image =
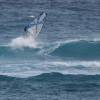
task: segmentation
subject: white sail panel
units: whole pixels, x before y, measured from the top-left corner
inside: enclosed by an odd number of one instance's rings
[[[29,24],[29,25],[25,27],[25,31],[29,32],[27,33],[33,36],[35,39],[37,37],[41,30],[43,26],[44,20],[46,16],[45,12],[44,14],[43,12],[39,17],[34,19],[34,21]]]
[[[47,14],[43,13],[41,14],[40,15],[40,16],[38,20],[38,22],[42,22],[46,16],[46,15]]]

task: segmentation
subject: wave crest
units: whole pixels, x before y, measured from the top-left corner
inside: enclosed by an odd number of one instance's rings
[[[100,59],[100,51],[99,53],[100,49],[100,42],[98,41],[99,42],[95,41],[96,42],[92,41],[75,41],[77,42],[73,41],[75,42],[69,42],[60,44],[59,47],[58,47],[52,52],[49,54],[61,57],[68,57],[82,59]]]

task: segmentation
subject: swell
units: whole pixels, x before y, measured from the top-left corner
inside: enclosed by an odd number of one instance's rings
[[[88,83],[100,81],[100,75],[96,74],[98,75],[86,75],[80,74],[76,75],[70,74],[63,74],[56,72],[51,72],[49,73],[45,73],[35,76],[33,76],[25,78],[13,77],[15,76],[11,77],[13,76],[1,75],[0,76],[0,82],[4,81],[8,82],[17,80],[21,80],[24,81],[22,80],[30,82],[39,81],[43,82],[44,81],[48,82],[59,81],[68,81],[77,83],[78,82],[88,82],[86,83],[90,82]]]
[[[84,59],[91,60],[89,59],[93,60],[97,60],[100,59],[100,42],[98,41],[99,42],[95,41],[96,42],[90,41],[77,41],[75,42],[71,42],[62,44],[52,52],[51,51],[51,55],[60,56],[58,57],[68,58],[66,57],[70,58],[69,57],[77,59]]]
[[[50,93],[51,89],[49,88],[53,87],[53,88],[56,92],[57,89],[63,92],[65,91],[70,92],[75,92],[75,91],[77,92],[84,91],[82,92],[86,91],[90,91],[94,90],[94,91],[98,89],[99,87],[100,89],[100,83],[99,85],[100,79],[100,75],[70,75],[72,74],[66,75],[58,73],[53,72],[51,73],[47,73],[39,75],[34,77],[24,78],[18,78],[14,77],[6,76],[1,75],[0,78],[0,90],[5,91],[9,91],[9,93],[22,93],[22,91],[26,93],[31,93],[36,91],[40,92],[38,91],[48,90]],[[45,81],[45,85],[44,83]]]

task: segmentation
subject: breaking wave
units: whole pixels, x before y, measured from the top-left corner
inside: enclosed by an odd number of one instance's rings
[[[62,58],[69,58],[73,59],[86,60],[99,60],[100,58],[100,41],[95,41],[79,40],[74,40],[62,41],[51,43],[42,43],[41,41],[39,45],[39,42],[33,39],[31,38],[33,37],[27,37],[29,38],[23,37],[19,37],[17,38],[12,40],[12,41],[9,45],[5,46],[0,45],[0,55],[5,55],[9,54],[8,55],[16,53],[15,54],[15,55],[19,53],[20,56],[20,53],[24,53],[25,55],[28,54],[32,55],[36,53],[40,55],[42,54],[43,55],[47,55],[56,56]]]
[[[81,74],[88,75],[86,74],[92,75],[99,74],[100,72],[100,61],[99,63],[100,57],[100,41],[96,41],[78,40],[70,40],[66,41],[61,41],[53,43],[41,43],[42,46],[40,48],[39,44],[37,48],[30,47],[29,45],[25,47],[22,46],[21,49],[13,49],[11,45],[4,46],[0,46],[0,69],[1,69],[0,73],[1,75],[5,75],[21,77],[26,77],[39,75],[43,73],[56,72],[58,72],[64,74]],[[7,63],[9,61],[11,62],[9,63]],[[6,63],[6,58],[7,60],[7,62]],[[2,62],[3,60],[4,62],[4,63]],[[14,61],[15,58],[15,63]],[[18,59],[18,63],[17,61]]]
[[[42,62],[40,59],[39,63],[36,61],[31,60],[27,61],[24,62],[24,60],[22,61],[18,62],[20,61],[13,63],[15,62],[10,62],[3,64],[3,62],[0,62],[0,67],[1,69],[0,74],[2,75],[6,75],[20,77],[27,77],[39,75],[44,73],[57,72],[64,74],[70,74],[77,75],[75,74],[79,75],[77,74],[90,75],[94,75],[99,74],[100,76],[100,62],[98,61],[72,61],[74,60],[70,61],[60,61],[62,60],[55,61],[46,61],[42,60]]]

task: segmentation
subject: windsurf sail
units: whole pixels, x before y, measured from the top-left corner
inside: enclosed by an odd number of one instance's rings
[[[31,35],[35,38],[37,37],[40,32],[42,28],[44,23],[44,19],[46,18],[46,13],[42,12],[44,13],[42,13],[37,17],[32,21],[34,22],[32,22],[24,28],[25,32],[29,33]]]

